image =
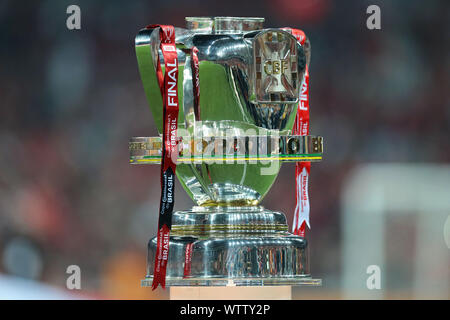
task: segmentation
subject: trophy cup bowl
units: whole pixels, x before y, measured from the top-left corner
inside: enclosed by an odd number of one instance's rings
[[[281,161],[319,161],[322,153],[322,138],[311,136],[289,136],[295,119],[301,86],[310,52],[289,33],[281,29],[263,29],[264,18],[217,17],[213,18],[187,17],[187,29],[175,28],[179,72],[178,87],[180,106],[178,135],[185,146],[178,159],[176,174],[181,184],[196,205],[191,210],[174,212],[166,279],[167,285],[226,285],[231,280],[237,285],[320,284],[320,280],[310,278],[306,239],[290,234],[284,214],[268,210],[259,205],[277,177]],[[156,75],[156,65],[159,61],[164,71],[164,66],[157,29],[142,29],[136,37],[136,51],[141,78],[158,131],[162,134],[163,103]],[[133,137],[130,143],[131,163],[159,163],[161,156],[161,137]],[[200,92],[200,104],[196,105],[193,98],[191,60],[188,50],[194,46],[198,49]],[[151,285],[156,247],[156,237],[150,240],[148,247],[147,277],[141,283],[145,286]],[[191,250],[190,275],[185,274],[185,250]]]

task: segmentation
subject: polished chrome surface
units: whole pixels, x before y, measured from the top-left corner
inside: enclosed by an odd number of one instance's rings
[[[309,275],[307,244],[305,239],[288,233],[285,215],[279,212],[273,212],[260,206],[251,207],[196,207],[188,211],[179,211],[174,214],[172,220],[172,230],[167,271],[167,285],[224,285],[222,282],[232,280],[238,282],[242,285],[252,285],[251,280],[259,281],[264,280],[259,284],[286,284],[288,280],[293,284],[318,284],[317,280],[311,279]],[[154,258],[156,247],[156,237],[149,241],[148,247],[147,280],[153,276]],[[183,279],[186,247],[192,243],[191,274]]]
[[[306,239],[289,234],[285,216],[281,213],[269,211],[258,205],[270,188],[278,174],[281,161],[319,161],[322,156],[323,141],[321,137],[290,135],[294,122],[306,65],[309,64],[311,50],[308,38],[303,46],[287,31],[280,29],[263,29],[264,18],[224,17],[187,17],[186,28],[175,28],[179,70],[178,90],[180,106],[178,135],[180,148],[176,173],[183,187],[198,206],[186,211],[178,211],[173,214],[166,282],[168,286],[180,285],[223,286],[231,283],[235,285],[320,285],[321,281],[310,277]],[[156,65],[159,60],[164,71],[163,57],[159,49],[159,30],[141,30],[136,38],[136,52],[142,81],[158,131],[162,132],[163,105],[156,75]],[[141,137],[130,140],[131,163],[159,163],[161,156],[161,137]],[[200,89],[200,102],[198,108],[193,103],[190,49],[194,46],[198,48]],[[152,238],[148,245],[147,277],[142,282],[143,286],[151,285],[156,248],[156,238]],[[190,275],[184,277],[186,248],[192,248]]]
[[[317,161],[322,160],[322,138],[310,136],[285,136],[267,135],[255,136],[246,136],[244,131],[237,130],[234,124],[229,125],[232,131],[229,137],[224,135],[227,131],[227,127],[219,128],[227,122],[210,122],[211,126],[206,126],[197,121],[197,125],[202,129],[194,140],[191,136],[181,137],[177,169],[177,174],[185,188],[197,204],[204,205],[226,204],[231,205],[257,205],[269,189],[277,175],[280,162]],[[161,159],[161,137],[138,137],[132,138],[129,146],[130,152],[130,163],[137,164],[159,164]],[[227,148],[226,145],[238,146],[238,152],[233,148]],[[262,171],[271,168],[266,172]]]
[[[183,73],[186,56],[185,49],[195,45],[199,50],[201,96],[200,100],[202,120],[209,121],[236,120],[275,130],[291,130],[296,112],[295,104],[298,100],[299,92],[293,93],[292,88],[300,88],[303,78],[306,62],[306,58],[303,48],[290,33],[279,29],[269,29],[230,34],[199,34],[186,29],[176,28],[176,38],[178,50],[180,87],[183,83]],[[158,54],[163,68],[163,58],[159,48],[158,30],[149,30],[145,29],[140,31],[136,38],[136,50],[139,67],[145,90],[158,128],[161,133],[162,101],[155,73]],[[290,70],[285,70],[286,79],[282,78],[282,73],[267,77],[273,85],[265,89],[269,95],[276,83],[276,93],[286,95],[285,99],[267,99],[260,101],[253,96],[261,93],[255,91],[258,70],[255,70],[259,58],[262,58],[262,68],[265,62],[280,62],[286,60],[285,66]],[[259,106],[267,109],[262,117],[252,113],[249,109]],[[180,123],[184,122],[184,114],[180,112]],[[297,74],[293,80],[292,74]],[[181,102],[184,97],[180,96]]]
[[[225,162],[221,161],[217,162],[209,163],[198,161],[195,168],[182,165],[177,166],[177,175],[180,181],[196,203],[200,205],[254,205],[258,204],[274,182],[279,170],[279,164],[268,161],[256,161],[252,163],[231,160]],[[234,121],[202,121],[196,123],[194,137],[197,139],[209,139],[213,137],[220,137],[225,138],[231,136],[240,137],[252,132],[257,135],[264,135],[269,136],[276,135],[279,131],[269,130],[242,122]],[[267,173],[261,170],[267,169]]]
[[[321,285],[321,280],[310,278],[306,239],[289,234],[286,218],[282,213],[267,210],[258,205],[273,183],[278,174],[280,161],[315,161],[321,159],[323,144],[322,137],[290,135],[294,122],[306,66],[309,62],[311,52],[308,38],[303,46],[287,31],[280,29],[263,29],[264,18],[224,17],[187,17],[186,28],[175,28],[179,70],[178,89],[180,106],[178,135],[180,148],[176,173],[183,187],[198,206],[186,211],[178,211],[173,214],[166,285],[196,285],[223,286],[231,283],[237,285]],[[159,60],[164,71],[164,58],[160,52],[159,30],[140,30],[136,38],[136,53],[142,81],[158,131],[162,132],[163,105],[156,75],[156,65]],[[161,137],[141,137],[130,140],[131,163],[159,163],[161,158]],[[200,106],[194,106],[190,50],[194,46],[198,48],[200,89]],[[147,277],[141,282],[145,287],[151,283],[156,249],[156,238],[152,238],[148,245]],[[192,248],[190,275],[184,277],[186,248]]]
[[[263,29],[264,18],[254,17],[214,17],[214,32],[217,34],[236,34],[243,33],[251,31]]]
[[[271,278],[294,277],[309,277],[309,270],[307,254],[307,243],[305,239],[300,237],[287,234],[283,236],[233,236],[220,238],[212,237],[205,239],[172,236],[170,242],[169,259],[166,273],[168,279],[183,278],[185,252],[187,244],[193,243],[191,263],[191,273],[189,277],[206,279],[217,278]],[[154,258],[156,247],[156,237],[149,242],[148,251],[147,276],[153,276]]]
[[[253,237],[201,240],[194,243],[192,258],[192,277],[221,277],[225,276],[232,277],[267,277],[298,276],[309,275],[306,253],[306,240],[302,238],[293,236],[276,237]]]
[[[190,31],[199,34],[209,34],[213,32],[214,24],[214,19],[210,17],[187,17],[185,18],[186,24],[186,28]]]
[[[266,135],[254,136],[246,136],[246,129],[238,130],[236,124],[231,123],[227,126],[227,122],[210,122],[209,126],[197,121],[198,129],[196,140],[192,140],[191,136],[181,138],[180,143],[182,147],[178,158],[177,175],[191,197],[200,205],[226,204],[231,205],[257,205],[267,192],[275,179],[279,169],[279,162],[290,161],[320,161],[322,157],[322,138],[310,136],[281,136],[271,135],[264,129],[257,130]],[[129,146],[131,155],[130,162],[137,164],[155,164],[160,163],[161,151],[161,137],[138,137],[132,139]],[[216,142],[221,141],[221,146],[226,146],[229,136],[224,136],[230,129],[234,143],[229,144],[243,147],[237,151],[226,148],[221,153],[216,153],[213,149],[217,147]],[[256,150],[252,149],[251,143],[257,146]],[[196,148],[197,142],[203,148]],[[259,138],[266,140],[263,144]],[[190,148],[190,152],[183,153]],[[213,147],[209,148],[210,143]]]
[[[198,34],[238,34],[256,30],[262,30],[265,18],[255,17],[186,17],[186,28],[191,31]]]
[[[225,163],[229,160],[241,161],[249,163],[255,162],[259,160],[264,160],[290,162],[309,161],[320,161],[322,158],[323,146],[322,137],[308,136],[243,136],[229,137],[224,138],[218,137],[211,137],[208,139],[192,138],[192,136],[180,137],[178,148],[178,152],[177,163],[188,163],[186,162],[199,163],[203,162],[212,163]],[[162,144],[162,137],[135,137],[130,139],[129,145],[130,157],[130,163],[137,164],[159,164],[162,152],[161,148]],[[239,150],[228,147],[230,146],[237,146]],[[265,148],[261,147],[266,144]]]
[[[301,286],[322,286],[322,280],[310,277],[311,276],[295,276],[293,277],[282,277],[260,278],[232,278],[234,279],[225,278],[166,278],[166,285],[169,286],[218,286],[222,287],[231,286],[276,286],[280,285]],[[141,280],[141,287],[152,287],[153,277],[149,276]]]
[[[194,101],[193,86],[193,79],[192,70],[189,66],[188,68],[184,68],[183,75],[183,104],[184,120],[185,128],[192,134],[195,129],[195,124],[196,120],[196,114],[199,114],[199,112],[196,108]],[[191,55],[186,55],[185,65],[190,66],[191,64]]]
[[[186,20],[188,29],[176,28],[175,32],[176,36],[179,70],[179,85],[180,101],[179,132],[183,130],[194,137],[219,137],[230,136],[230,132],[235,136],[265,135],[274,136],[289,134],[295,118],[300,86],[303,80],[306,60],[303,48],[290,33],[279,29],[263,29],[263,18],[240,18],[226,17],[204,18],[191,17]],[[190,197],[199,205],[256,205],[261,201],[273,183],[279,171],[279,162],[259,161],[251,163],[208,163],[200,161],[192,163],[180,163],[177,167],[177,176]],[[156,77],[156,64],[159,56],[162,68],[164,68],[162,55],[159,49],[158,30],[141,30],[136,38],[136,52],[140,71],[145,90],[158,130],[162,133],[162,100]],[[193,46],[198,48],[200,83],[200,106],[197,113],[193,108],[192,85],[188,49]],[[152,163],[150,158],[136,158],[136,163]],[[153,156],[148,154],[143,157]]]
[[[219,237],[226,237],[232,234],[233,236],[240,235],[277,235],[284,235],[288,230],[286,219],[283,213],[266,210],[261,206],[250,207],[195,207],[189,211],[181,211],[175,212],[172,218],[172,235],[176,236],[185,236],[208,237],[212,236]]]

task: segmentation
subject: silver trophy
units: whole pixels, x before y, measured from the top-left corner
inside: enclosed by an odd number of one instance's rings
[[[187,17],[186,28],[175,28],[179,70],[179,91],[180,107],[178,136],[180,147],[176,171],[179,181],[196,205],[188,211],[178,211],[173,214],[166,282],[167,286],[224,286],[232,282],[237,285],[320,285],[320,279],[313,279],[310,274],[306,239],[289,233],[284,213],[271,211],[259,205],[277,177],[281,161],[319,161],[322,157],[322,137],[290,135],[294,122],[306,65],[309,61],[309,42],[303,46],[288,32],[281,29],[263,29],[264,18],[217,17],[213,18]],[[156,73],[158,60],[164,68],[157,29],[143,29],[138,33],[135,43],[140,73],[149,104],[159,132],[162,132],[163,105]],[[136,164],[158,164],[161,160],[161,137],[137,137],[130,140],[130,162]],[[194,104],[190,49],[194,46],[198,49],[200,89],[200,104]],[[149,241],[146,279],[142,280],[142,286],[151,286],[152,281],[156,246],[156,237]],[[188,251],[190,256],[187,275],[186,256]],[[289,182],[288,186],[294,187],[294,182]]]

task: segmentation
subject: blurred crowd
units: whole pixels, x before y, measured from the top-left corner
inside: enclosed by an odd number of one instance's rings
[[[202,1],[198,0],[132,1],[52,1],[19,2],[10,0],[0,2],[0,272],[34,279],[65,288],[67,266],[77,264],[82,269],[82,288],[91,294],[116,298],[163,297],[167,293],[155,293],[139,288],[139,280],[145,276],[146,243],[155,233],[160,192],[158,166],[131,166],[128,162],[128,141],[129,137],[157,135],[139,76],[134,49],[134,37],[139,29],[151,23],[163,23],[184,27],[184,16],[265,16],[267,27],[292,27],[304,29],[312,44],[311,76],[311,134],[323,135],[325,143],[324,161],[312,166],[310,185],[312,230],[307,232],[311,248],[311,268],[316,276],[325,278],[330,288],[338,286],[340,267],[340,191],[348,172],[358,164],[368,162],[450,162],[450,58],[449,51],[450,13],[448,1],[336,1],[326,0]],[[268,208],[285,212],[291,222],[295,205],[294,184],[294,165],[283,165],[279,177],[262,203]],[[81,7],[81,30],[67,30],[66,7],[75,3]],[[366,9],[372,3],[381,7],[381,30],[368,30]],[[193,204],[178,184],[175,209],[187,209]]]

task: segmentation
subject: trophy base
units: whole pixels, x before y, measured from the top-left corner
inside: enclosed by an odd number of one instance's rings
[[[243,279],[233,278],[221,278],[209,279],[199,278],[195,279],[191,278],[174,278],[166,277],[166,286],[170,287],[173,286],[204,286],[211,287],[215,286],[218,287],[241,286],[322,286],[322,280],[313,278],[309,276],[304,277],[282,278],[269,278],[251,279],[247,278]],[[152,287],[153,276],[149,276],[141,280],[141,287]]]
[[[267,210],[262,207],[195,207],[190,211],[179,211],[174,213],[172,221],[172,234],[170,241],[169,257],[166,272],[166,286],[256,286],[303,285],[316,286],[321,285],[321,280],[312,278],[309,273],[308,246],[305,238],[293,235],[287,232],[287,226],[284,214]],[[151,286],[153,277],[154,260],[157,242],[155,237],[149,241],[148,250],[147,277],[141,281],[141,286]]]

